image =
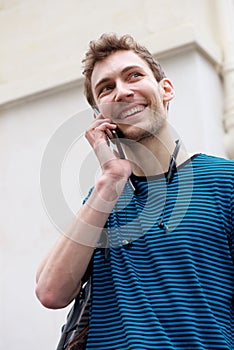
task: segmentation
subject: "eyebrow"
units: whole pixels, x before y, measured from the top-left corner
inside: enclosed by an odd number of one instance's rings
[[[121,72],[121,74],[123,74],[131,70],[136,68],[138,69],[142,69],[142,67],[137,65],[130,65],[132,66],[128,66],[124,68]],[[108,82],[112,79],[108,77],[105,77],[102,79],[96,84],[94,90],[95,88],[95,92],[97,90],[99,86]]]

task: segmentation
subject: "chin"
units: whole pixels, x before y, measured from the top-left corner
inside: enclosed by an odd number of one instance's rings
[[[166,123],[165,119],[161,119],[152,124],[139,126],[132,125],[125,128],[121,129],[121,132],[123,136],[123,138],[138,142],[142,141],[147,138],[157,137],[160,133]]]

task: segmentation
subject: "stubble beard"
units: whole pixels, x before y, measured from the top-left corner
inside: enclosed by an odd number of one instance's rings
[[[138,126],[130,124],[124,124],[126,125],[123,129],[121,128],[122,133],[124,138],[135,142],[144,143],[153,138],[158,137],[161,131],[165,125],[166,123],[166,117],[164,111],[165,110],[159,112],[151,110],[151,115],[147,122],[142,124]]]

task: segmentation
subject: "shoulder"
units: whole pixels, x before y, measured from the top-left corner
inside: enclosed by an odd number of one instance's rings
[[[234,160],[227,159],[225,158],[207,154],[201,153],[202,154],[193,155],[192,158],[193,164],[197,166],[205,166],[209,168],[209,167],[213,169],[218,169],[220,168],[233,170],[234,168]]]
[[[195,155],[192,157],[192,161],[193,173],[197,175],[199,178],[199,176],[209,178],[212,180],[216,179],[216,180],[220,179],[223,181],[227,180],[233,182],[234,184],[234,160],[231,160],[224,158],[212,155],[206,154],[200,153],[202,154]]]

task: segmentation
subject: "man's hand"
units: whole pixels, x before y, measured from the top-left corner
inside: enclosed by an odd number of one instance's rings
[[[113,151],[109,146],[110,142],[109,139],[113,138],[111,131],[116,129],[118,125],[111,123],[111,119],[103,118],[101,114],[93,121],[90,127],[86,130],[85,136],[93,149],[98,159],[101,166],[103,175],[108,175],[117,180],[123,179],[127,180],[131,174],[131,164],[128,160],[120,159],[118,153]]]

